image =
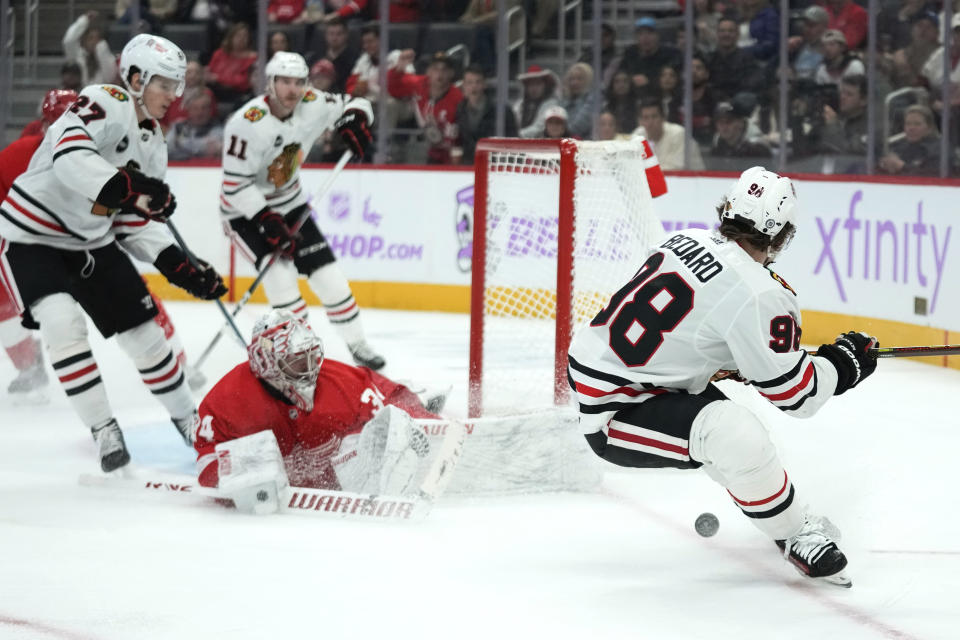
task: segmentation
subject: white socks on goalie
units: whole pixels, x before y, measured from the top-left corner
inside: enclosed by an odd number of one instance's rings
[[[785,539],[796,534],[804,524],[804,510],[802,504],[795,498],[793,486],[780,462],[775,449],[764,426],[752,412],[732,401],[726,400],[710,403],[698,414],[691,428],[689,443],[690,457],[702,463],[704,469],[710,477],[727,489],[737,505],[759,529],[775,540]]]

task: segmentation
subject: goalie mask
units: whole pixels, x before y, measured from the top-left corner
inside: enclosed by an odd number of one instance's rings
[[[763,167],[757,166],[743,172],[728,194],[723,199],[720,204],[720,214],[721,222],[728,220],[738,222],[762,234],[773,242],[767,252],[771,262],[789,243],[795,233],[798,201],[792,181],[788,178],[767,170]]]
[[[303,320],[284,310],[273,310],[255,323],[251,342],[248,347],[249,365],[254,375],[281,393],[300,410],[310,413],[314,405],[314,396],[318,374],[324,355],[322,341]]]

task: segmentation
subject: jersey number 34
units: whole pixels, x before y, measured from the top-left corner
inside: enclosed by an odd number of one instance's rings
[[[664,334],[674,330],[693,307],[694,291],[675,271],[655,275],[663,263],[664,257],[663,253],[654,253],[644,264],[631,281],[613,295],[609,304],[589,324],[594,327],[609,325],[609,343],[611,348],[626,365],[632,367],[645,365],[664,342]],[[629,302],[622,304],[631,293],[635,294]]]

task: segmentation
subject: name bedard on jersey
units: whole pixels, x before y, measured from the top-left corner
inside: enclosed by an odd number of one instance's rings
[[[577,394],[583,427],[600,429],[617,411],[664,393],[702,393],[718,370],[738,370],[768,401],[787,413],[801,417],[811,416],[834,392],[838,375],[831,364],[800,349],[800,310],[795,292],[784,280],[749,256],[737,243],[709,230],[687,230],[653,246],[647,260],[634,277],[613,295],[609,303],[572,341],[569,362],[570,381]]]

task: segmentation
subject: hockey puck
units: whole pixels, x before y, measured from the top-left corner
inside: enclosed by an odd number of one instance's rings
[[[719,526],[718,518],[714,514],[707,512],[701,514],[696,518],[695,525],[695,529],[698,534],[703,537],[711,537],[717,533]]]
[[[269,497],[268,492],[264,490],[257,491],[256,497],[259,502],[266,502]],[[704,515],[709,515],[708,513]],[[699,524],[699,518],[698,521]],[[708,534],[711,535],[713,534]]]

